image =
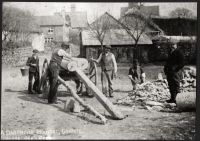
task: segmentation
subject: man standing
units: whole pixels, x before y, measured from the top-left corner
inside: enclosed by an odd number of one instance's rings
[[[133,64],[133,66],[129,69],[129,73],[128,76],[130,79],[132,83],[133,89],[134,90],[136,90],[137,83],[138,84],[144,83],[145,79],[145,74],[143,70],[139,64],[138,60],[136,59],[134,59]]]
[[[54,103],[57,104],[57,90],[59,85],[58,81],[59,71],[60,73],[62,59],[65,59],[70,61],[72,58],[70,54],[66,53],[66,50],[69,49],[69,45],[68,44],[63,42],[61,45],[61,48],[58,48],[53,51],[50,62],[49,67],[49,77],[50,85],[50,89],[48,97],[48,103],[50,104]]]
[[[28,93],[30,94],[34,94],[36,92],[41,93],[40,89],[39,88],[40,76],[39,72],[40,74],[39,67],[39,60],[38,53],[39,51],[35,49],[33,51],[33,55],[30,57],[28,59],[26,63],[27,66],[29,66],[29,78],[28,89]],[[33,86],[33,90],[32,88],[32,84],[33,76],[35,80]]]
[[[177,42],[176,40],[172,40],[172,45],[170,47],[170,51],[168,59],[164,67],[164,71],[167,78],[169,88],[171,96],[171,98],[165,102],[169,103],[176,103],[176,97],[179,92],[180,94],[180,85],[181,75],[181,71],[184,66],[184,56],[182,52],[177,48]]]
[[[102,71],[101,74],[102,90],[102,91],[107,97],[107,93],[109,93],[109,96],[112,97],[113,97],[113,93],[112,80],[115,75],[116,78],[117,69],[117,65],[116,60],[114,54],[110,52],[111,48],[111,46],[110,45],[106,45],[103,50],[103,52],[102,52],[97,60],[91,59],[97,63],[100,63]]]

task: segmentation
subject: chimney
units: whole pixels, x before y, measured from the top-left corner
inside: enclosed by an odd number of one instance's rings
[[[129,2],[128,5],[129,8],[137,7],[138,6],[138,2]]]
[[[63,7],[61,11],[62,18],[65,19],[65,7]]]
[[[71,4],[71,12],[75,12],[76,11],[76,7],[75,4]]]

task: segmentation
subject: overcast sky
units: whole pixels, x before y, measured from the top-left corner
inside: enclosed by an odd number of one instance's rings
[[[87,12],[87,16],[89,23],[93,21],[95,18],[96,17],[102,14],[107,11],[107,12],[111,13],[114,17],[119,18],[120,14],[120,8],[123,7],[127,7],[128,5],[128,3],[91,3],[87,2],[83,3],[71,3],[67,2],[63,3],[53,2],[4,2],[3,5],[10,5],[23,9],[30,10],[35,15],[41,16],[42,15],[53,15],[55,11],[56,12],[60,12],[62,8],[65,8],[66,12],[70,12],[70,8],[71,4],[75,4],[76,8],[76,11],[85,11]],[[163,2],[161,3],[143,3],[146,5],[159,5],[159,9],[161,17],[162,16],[168,16],[170,12],[171,11],[178,7],[188,8],[189,9],[193,12],[196,17],[197,13],[197,3],[193,2],[187,3],[174,3],[176,2],[170,3]]]

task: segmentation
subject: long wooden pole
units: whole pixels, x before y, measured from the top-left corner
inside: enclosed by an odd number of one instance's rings
[[[107,99],[103,93],[98,89],[82,71],[78,69],[75,69],[75,71],[77,75],[83,82],[88,88],[92,90],[94,94],[97,99],[104,107],[113,117],[115,119],[123,119],[124,117],[124,116],[121,112],[117,110],[115,106],[108,100],[110,99]]]
[[[111,115],[112,115],[113,119],[123,119],[124,117],[124,115],[118,110],[116,108],[105,96],[94,84],[83,72],[83,67],[79,67],[83,65],[80,65],[78,66],[76,61],[73,61],[69,62],[65,61],[64,63],[64,60],[61,64],[63,68],[65,68],[69,70],[70,71],[74,71],[79,78],[87,87],[87,88],[91,89],[91,90],[94,94],[94,95],[97,99]],[[84,63],[85,58],[81,61],[82,57],[81,60],[79,57],[79,64]]]
[[[58,76],[58,80],[59,80],[62,85],[63,83],[63,87],[64,85],[70,92],[75,99],[76,100],[85,108],[91,111],[95,116],[101,120],[103,124],[105,124],[107,120],[106,118],[96,111],[93,107],[88,104],[85,103],[76,93],[73,88],[70,84],[67,85],[63,79],[59,77]]]

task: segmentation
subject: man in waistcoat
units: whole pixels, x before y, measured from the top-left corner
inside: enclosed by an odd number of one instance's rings
[[[114,54],[110,52],[111,48],[111,46],[110,45],[106,45],[103,50],[103,52],[102,52],[97,60],[91,59],[97,63],[100,63],[101,67],[101,75],[102,89],[103,95],[104,93],[107,97],[108,96],[108,92],[110,97],[113,97],[113,93],[112,80],[115,75],[116,78],[117,69],[117,65],[116,60]]]
[[[170,47],[170,51],[169,56],[166,63],[164,67],[164,71],[167,78],[169,88],[171,96],[171,98],[165,102],[169,103],[176,103],[176,97],[179,92],[180,94],[180,86],[181,76],[182,72],[181,71],[184,66],[184,56],[180,49],[177,48],[177,42],[176,40],[172,40],[172,45]]]
[[[61,45],[61,48],[58,48],[53,51],[50,62],[49,66],[49,70],[48,74],[49,72],[50,89],[48,97],[48,103],[50,104],[54,103],[57,104],[57,90],[59,85],[58,81],[59,71],[60,73],[62,59],[65,59],[70,61],[72,59],[71,55],[66,52],[67,49],[69,49],[69,45],[68,44],[63,42]]]
[[[29,66],[29,78],[28,89],[28,93],[30,94],[34,94],[35,92],[40,93],[41,93],[40,89],[39,88],[40,77],[39,64],[38,50],[34,49],[33,51],[33,55],[30,57],[28,59],[26,63],[27,66]],[[32,87],[32,82],[34,76],[34,80],[35,80],[33,85]]]

